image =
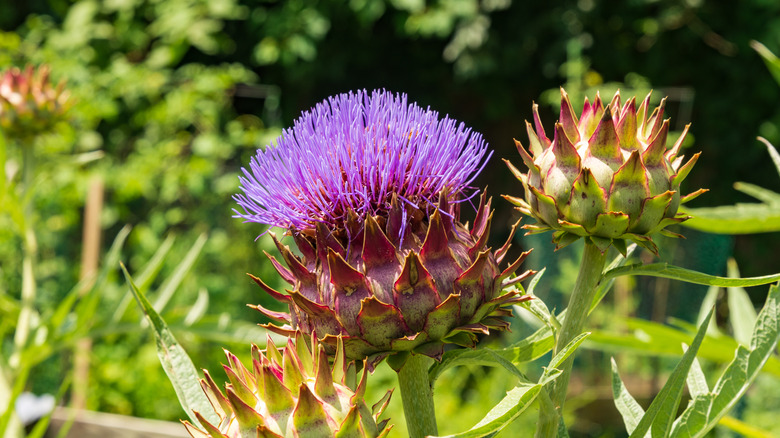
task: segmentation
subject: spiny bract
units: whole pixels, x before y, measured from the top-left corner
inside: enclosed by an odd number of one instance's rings
[[[663,120],[665,100],[650,114],[650,93],[637,109],[634,97],[621,107],[619,91],[605,108],[598,94],[591,105],[586,97],[582,114],[578,121],[565,90],[561,89],[561,120],[555,124],[553,141],[549,140],[540,121],[537,104],[533,106],[534,124],[526,122],[530,153],[515,139],[517,148],[529,171],[523,174],[505,159],[507,165],[524,186],[526,199],[504,196],[523,213],[534,217],[539,223],[523,226],[532,233],[554,230],[553,239],[559,249],[584,236],[604,251],[612,244],[622,253],[626,253],[626,239],[657,253],[657,248],[650,236],[656,232],[675,237],[680,235],[664,230],[666,226],[688,220],[688,216],[677,212],[679,205],[706,191],[702,189],[684,197],[680,197],[680,184],[686,177],[699,157],[699,152],[683,165],[683,157],[678,155],[690,124],[670,150],[665,149],[670,119]]]
[[[377,421],[389,402],[392,391],[388,391],[382,399],[369,409],[364,400],[367,372],[365,365],[358,383],[355,362],[345,362],[343,346],[339,343],[332,366],[324,349],[313,336],[310,347],[302,334],[297,332],[294,344],[291,338],[280,353],[269,336],[265,352],[253,344],[251,371],[242,364],[236,356],[226,351],[229,365],[223,365],[229,380],[223,393],[205,369],[205,379],[200,380],[201,385],[219,418],[219,424],[210,424],[200,412],[195,414],[205,431],[183,421],[192,438],[240,438],[251,436],[261,438],[305,437],[372,438],[385,436],[390,429],[385,427],[388,420]]]
[[[259,285],[276,299],[289,305],[289,314],[255,307],[269,317],[286,324],[267,328],[286,335],[298,329],[308,333],[315,331],[331,346],[342,337],[348,359],[371,358],[371,366],[393,352],[411,351],[439,358],[446,343],[474,346],[476,334],[509,327],[501,317],[512,314],[506,307],[524,298],[502,289],[525,278],[529,272],[512,278],[526,254],[502,271],[499,266],[509,247],[509,242],[496,251],[486,248],[492,215],[489,200],[482,196],[472,228],[459,221],[459,205],[472,191],[468,185],[482,166],[487,147],[481,137],[449,118],[439,119],[438,113],[407,103],[405,96],[385,92],[361,93],[335,96],[305,114],[273,146],[258,152],[241,182],[244,194],[235,197],[245,211],[240,218],[287,228],[299,249],[300,257],[273,237],[287,267],[269,256],[281,277],[294,287],[284,295],[255,278]]]

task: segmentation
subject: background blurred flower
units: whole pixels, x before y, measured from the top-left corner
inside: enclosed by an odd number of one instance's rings
[[[68,91],[64,89],[64,81],[53,87],[49,76],[50,72],[48,66],[41,66],[36,69],[28,65],[23,72],[16,67],[5,71],[0,79],[0,125],[7,135],[13,138],[24,138],[47,132],[58,122],[64,120],[66,111],[70,104],[69,99],[70,95]]]

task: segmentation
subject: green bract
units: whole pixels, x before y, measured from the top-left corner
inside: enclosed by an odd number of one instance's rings
[[[527,173],[522,173],[506,160],[508,166],[525,188],[525,200],[505,195],[522,213],[534,217],[539,223],[523,227],[531,233],[554,231],[553,240],[559,249],[584,236],[605,252],[612,243],[624,255],[628,239],[656,253],[657,249],[650,236],[656,232],[675,237],[680,235],[664,230],[666,226],[688,220],[688,216],[677,212],[679,205],[706,191],[701,189],[686,196],[680,197],[680,185],[698,159],[699,152],[683,165],[683,157],[678,155],[689,125],[671,149],[666,148],[669,120],[663,120],[665,98],[651,114],[649,109],[650,95],[636,109],[636,101],[633,97],[621,107],[619,91],[605,108],[598,94],[592,104],[586,99],[579,121],[565,92],[562,88],[560,121],[555,124],[553,141],[549,140],[540,121],[537,104],[533,106],[534,125],[526,121],[529,143],[528,150],[515,140],[520,155],[529,169]]]
[[[345,361],[343,344],[339,343],[332,366],[323,347],[312,335],[311,347],[299,331],[294,342],[290,338],[282,352],[277,349],[269,336],[266,351],[260,351],[257,346],[252,345],[252,367],[246,368],[236,356],[226,351],[229,364],[224,366],[229,381],[223,394],[206,370],[201,385],[220,419],[219,424],[210,424],[199,412],[194,413],[206,431],[199,429],[185,420],[185,425],[192,438],[243,438],[248,436],[262,438],[307,437],[374,438],[386,435],[390,428],[386,426],[388,419],[378,422],[378,418],[387,406],[392,391],[387,392],[385,396],[370,409],[363,400],[366,388],[367,370],[365,366],[358,383],[355,363]]]

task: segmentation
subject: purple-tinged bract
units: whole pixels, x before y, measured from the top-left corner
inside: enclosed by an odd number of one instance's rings
[[[294,287],[284,295],[252,277],[268,294],[289,305],[289,314],[255,306],[268,317],[283,324],[266,326],[277,333],[291,335],[297,330],[320,335],[323,342],[334,347],[340,338],[349,359],[370,358],[370,366],[392,353],[407,351],[440,357],[445,343],[474,346],[478,334],[509,327],[501,317],[512,314],[506,306],[524,299],[512,291],[503,294],[503,289],[528,277],[530,271],[514,276],[526,253],[503,270],[499,268],[512,238],[496,252],[486,247],[493,213],[483,192],[472,227],[459,221],[460,202],[477,192],[468,186],[487,159],[487,148],[480,135],[453,120],[408,103],[405,96],[376,91],[370,95],[360,92],[333,97],[303,115],[275,144],[255,156],[241,183],[245,194],[235,197],[246,212],[238,215],[248,220],[286,228],[300,251],[298,256],[271,234],[287,266],[268,255],[281,277]]]

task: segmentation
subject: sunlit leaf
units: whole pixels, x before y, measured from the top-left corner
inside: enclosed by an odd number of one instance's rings
[[[689,349],[685,353],[661,390],[655,398],[629,437],[636,438],[644,437],[649,430],[652,437],[665,437],[669,435],[683,392],[688,372],[704,337],[713,311],[711,311],[701,326]]]
[[[638,275],[658,277],[673,279],[685,282],[712,286],[729,287],[746,287],[767,284],[780,280],[780,273],[765,276],[742,278],[733,278],[714,276],[682,268],[665,263],[656,263],[652,264],[637,264],[614,268],[608,271],[604,275],[604,279],[610,279],[624,275]]]
[[[620,377],[615,360],[611,357],[612,377],[612,389],[615,405],[622,417],[628,433],[632,433],[636,428],[645,413],[644,409],[636,401],[627,390]]]
[[[776,285],[772,285],[766,303],[757,318],[749,348],[742,345],[738,346],[733,361],[728,365],[710,393],[696,395],[674,426],[672,436],[676,438],[691,437],[702,437],[720,421],[744,394],[774,352],[780,338],[780,288]]]
[[[752,332],[757,316],[751,300],[744,288],[738,287],[729,287],[727,290],[728,296],[729,316],[729,320],[733,333],[735,339],[743,345],[748,345],[752,336]],[[728,259],[728,276],[732,278],[739,278],[739,271],[735,261],[732,259]]]
[[[765,46],[759,42],[754,40],[750,42],[751,47],[762,57],[766,65],[770,72],[774,77],[776,81],[780,84],[780,59]]]
[[[739,203],[734,205],[703,208],[681,208],[680,211],[693,217],[681,224],[684,226],[706,232],[722,234],[749,234],[780,231],[780,205],[776,205],[752,203]]]
[[[468,431],[446,436],[449,438],[475,438],[491,436],[502,429],[509,424],[515,419],[526,409],[532,404],[542,389],[544,384],[557,377],[561,371],[556,371],[549,376],[547,381],[534,384],[528,383],[521,383],[507,393],[507,395],[495,406],[488,412],[484,418]]]
[[[175,338],[166,324],[143,294],[138,290],[126,268],[122,263],[121,268],[136,300],[143,311],[152,329],[156,339],[159,359],[174,388],[180,403],[193,424],[200,424],[193,412],[197,411],[208,421],[215,424],[220,421],[199,384],[199,376],[190,358]]]

